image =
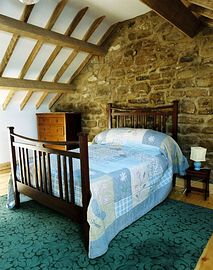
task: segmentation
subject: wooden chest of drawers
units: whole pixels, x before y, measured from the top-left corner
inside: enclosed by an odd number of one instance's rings
[[[59,112],[55,113],[38,113],[36,114],[37,118],[38,140],[53,141],[75,141],[79,140],[77,135],[81,130],[81,115],[80,113],[72,112]],[[52,148],[62,149],[69,150],[63,146],[52,146]]]

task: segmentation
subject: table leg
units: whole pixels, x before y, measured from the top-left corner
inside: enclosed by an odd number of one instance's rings
[[[191,177],[190,176],[186,176],[186,194],[187,196],[189,192],[190,194],[191,190]]]
[[[209,178],[205,178],[204,182],[205,180],[205,199],[206,201],[207,197],[209,197]]]

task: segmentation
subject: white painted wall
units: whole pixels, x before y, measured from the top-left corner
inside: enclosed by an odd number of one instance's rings
[[[45,101],[39,109],[40,110],[35,110],[35,105],[42,93],[34,93],[24,109],[21,112],[19,108],[20,104],[20,101],[23,100],[24,96],[27,92],[21,91],[17,92],[14,96],[11,102],[5,111],[2,110],[2,104],[8,92],[9,91],[1,91],[0,100],[0,163],[10,162],[9,144],[8,135],[8,131],[7,126],[14,126],[16,133],[21,134],[28,137],[37,138],[37,131],[36,112],[49,112],[48,103],[53,96],[53,94],[48,95],[47,99]]]

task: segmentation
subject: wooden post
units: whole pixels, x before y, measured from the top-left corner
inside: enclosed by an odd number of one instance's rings
[[[84,241],[85,247],[88,251],[89,243],[89,225],[87,221],[87,211],[90,199],[90,192],[89,173],[89,168],[88,149],[88,141],[87,134],[83,133],[79,133],[80,149],[80,161],[81,175],[82,195],[83,215],[83,221]]]
[[[178,101],[176,100],[174,101],[173,102],[173,106],[172,121],[173,124],[172,129],[172,136],[175,140],[176,142],[177,140],[178,124]]]
[[[111,129],[112,127],[112,112],[111,114],[112,107],[112,103],[109,103],[108,106],[108,128]]]
[[[17,188],[16,175],[16,158],[15,147],[13,145],[14,141],[14,137],[12,136],[14,133],[14,127],[8,127],[9,133],[10,149],[11,167],[13,182],[14,193],[15,201],[15,207],[18,208],[20,207],[20,195]]]

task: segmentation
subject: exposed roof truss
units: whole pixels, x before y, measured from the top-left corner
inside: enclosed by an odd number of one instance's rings
[[[9,91],[2,105],[2,109],[5,110],[17,91],[27,90],[26,94],[20,104],[20,110],[23,110],[26,105],[35,91],[43,91],[43,93],[36,104],[36,110],[40,107],[49,93],[55,93],[55,95],[50,102],[49,107],[52,107],[55,102],[66,92],[71,90],[71,82],[73,77],[73,73],[67,83],[59,83],[60,79],[81,51],[86,54],[87,63],[94,55],[102,56],[106,53],[102,46],[103,42],[99,42],[95,44],[88,42],[89,39],[103,21],[106,16],[101,16],[93,21],[84,35],[82,39],[78,39],[71,36],[85,15],[88,10],[88,6],[79,10],[71,21],[64,34],[54,32],[52,29],[63,11],[67,4],[68,0],[61,0],[56,6],[44,28],[28,23],[29,18],[34,8],[34,5],[25,6],[22,14],[19,20],[2,15],[0,15],[0,30],[7,32],[13,33],[13,35],[1,62],[0,69],[0,89],[4,90],[8,89]],[[37,40],[30,54],[24,64],[17,78],[9,78],[4,76],[5,70],[14,52],[18,42],[22,36],[23,36]],[[52,43],[55,47],[35,80],[26,80],[25,77],[43,46],[46,43]],[[63,48],[70,48],[73,50],[55,75],[52,82],[42,81],[45,75]],[[80,64],[75,70],[79,72],[82,68],[82,65]],[[106,31],[106,33],[110,34],[111,31]]]

